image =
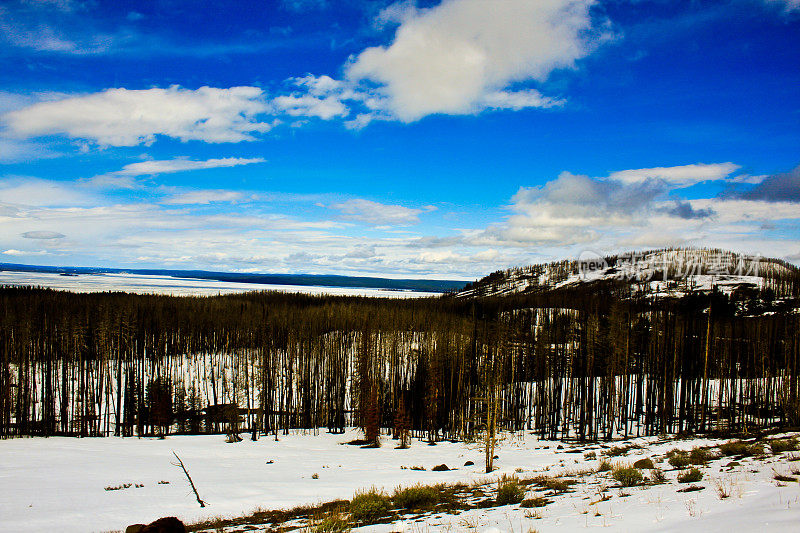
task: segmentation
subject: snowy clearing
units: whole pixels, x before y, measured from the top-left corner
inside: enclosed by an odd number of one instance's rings
[[[162,294],[176,296],[212,296],[255,291],[274,291],[320,295],[353,296],[365,296],[391,298],[408,298],[440,296],[440,293],[404,290],[393,290],[370,288],[262,284],[230,282],[190,278],[180,278],[168,276],[108,273],[84,274],[64,276],[54,273],[0,271],[0,285],[27,286],[35,286],[81,293],[106,292],[124,292],[140,294]]]
[[[568,493],[554,494],[528,485],[526,497],[546,496],[550,503],[541,508],[523,509],[516,505],[467,510],[457,514],[422,514],[357,529],[366,532],[481,531],[485,532],[572,531],[601,528],[612,531],[712,531],[781,529],[800,531],[800,483],[774,480],[776,473],[796,479],[800,471],[800,453],[792,451],[756,457],[714,459],[700,469],[705,473],[698,492],[677,492],[689,485],[676,482],[678,472],[662,459],[669,450],[715,445],[726,441],[702,439],[686,440],[633,439],[625,442],[642,446],[609,461],[627,463],[650,456],[668,477],[665,484],[623,488],[606,472],[594,472],[611,444],[579,446],[542,441],[529,434],[505,437],[498,449],[497,470],[491,474],[484,473],[480,446],[440,441],[435,447],[415,440],[409,450],[395,449],[396,442],[384,436],[382,448],[368,449],[341,444],[360,435],[352,430],[343,435],[293,433],[289,435],[227,444],[224,436],[175,436],[164,439],[112,438],[31,438],[0,441],[0,510],[4,531],[98,531],[123,530],[127,524],[147,522],[162,516],[175,515],[188,522],[219,516],[241,516],[257,508],[278,509],[353,497],[353,492],[374,486],[390,492],[399,485],[466,482],[480,484],[489,496],[497,491],[495,480],[504,474],[528,478],[545,475],[577,480]],[[202,498],[210,505],[200,509],[181,470],[173,466],[173,449],[186,464]],[[430,468],[443,462],[455,470],[434,473]],[[725,500],[718,497],[719,486],[730,494]],[[597,457],[587,459],[584,454],[593,452]],[[225,531],[245,531],[241,526]],[[462,467],[468,459],[476,464]]]

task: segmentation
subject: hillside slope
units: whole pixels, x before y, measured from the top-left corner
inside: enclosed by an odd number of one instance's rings
[[[538,264],[495,272],[467,286],[456,295],[462,297],[484,297],[532,294],[595,283],[608,283],[629,284],[632,291],[655,297],[681,296],[693,291],[709,291],[716,288],[728,293],[738,290],[771,290],[775,296],[793,296],[800,288],[800,268],[779,259],[745,255],[723,250],[685,248],[652,250],[602,257],[597,254],[586,253],[577,259]]]

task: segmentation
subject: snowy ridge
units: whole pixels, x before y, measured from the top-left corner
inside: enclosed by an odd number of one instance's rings
[[[467,286],[457,296],[466,297],[504,296],[545,291],[605,281],[629,283],[633,290],[643,291],[652,296],[678,296],[694,291],[710,291],[714,286],[728,293],[740,287],[756,289],[772,288],[781,292],[791,292],[792,287],[796,286],[800,271],[797,267],[779,259],[739,254],[723,250],[686,248],[633,252],[606,257],[587,251],[577,259],[538,264],[495,272]]]

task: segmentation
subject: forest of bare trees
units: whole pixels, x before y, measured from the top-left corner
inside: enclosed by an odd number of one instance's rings
[[[424,439],[471,438],[488,427],[511,431],[530,430],[545,438],[606,439],[623,436],[686,432],[741,431],[770,426],[800,426],[800,320],[795,299],[776,299],[769,291],[693,293],[674,299],[631,298],[627,285],[608,283],[532,295],[467,299],[450,297],[401,300],[303,295],[268,292],[199,298],[115,293],[79,294],[32,288],[0,287],[0,437],[29,435],[122,436],[212,432],[274,434],[296,428],[342,432],[347,425],[363,427],[368,441],[387,431],[407,444],[409,434]]]

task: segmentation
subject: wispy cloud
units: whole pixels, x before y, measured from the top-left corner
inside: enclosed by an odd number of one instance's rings
[[[140,185],[135,178],[141,176],[153,176],[164,174],[218,168],[225,168],[262,163],[267,160],[260,158],[237,158],[233,157],[203,160],[193,160],[183,157],[167,160],[149,160],[128,164],[121,169],[87,179],[83,183],[102,188],[135,188]]]
[[[629,184],[645,182],[649,180],[661,181],[673,187],[686,187],[706,181],[715,181],[728,177],[741,167],[733,163],[727,162],[716,164],[697,164],[669,167],[662,167],[627,170],[615,172],[609,175],[609,179]]]
[[[419,222],[419,215],[423,213],[423,209],[410,208],[399,205],[384,204],[366,199],[351,199],[343,202],[332,204],[331,208],[338,210],[342,219],[362,222],[378,226],[385,225],[407,225]]]
[[[777,5],[782,7],[784,11],[788,13],[791,12],[800,10],[800,0],[765,0],[766,3],[772,5]]]
[[[241,192],[237,191],[215,190],[198,190],[177,194],[169,197],[159,202],[166,205],[207,205],[213,203],[228,202],[236,202],[242,200],[246,196]]]
[[[28,177],[7,177],[0,182],[0,204],[9,204],[17,206],[31,206],[35,207],[54,206],[83,206],[95,204],[99,199],[69,182],[65,182]]]
[[[177,158],[169,160],[150,160],[125,165],[121,170],[111,173],[116,175],[129,176],[154,175],[204,169],[219,168],[225,168],[266,162],[264,158],[238,158],[230,157],[225,158],[202,160],[193,160],[186,158]]]

